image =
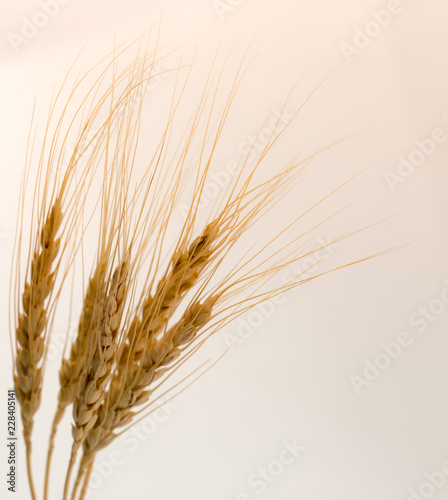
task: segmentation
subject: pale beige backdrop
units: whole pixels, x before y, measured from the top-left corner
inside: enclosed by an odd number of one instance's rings
[[[114,32],[118,41],[131,40],[163,16],[161,42],[165,49],[180,47],[189,55],[198,46],[198,72],[203,74],[219,43],[225,52],[237,36],[235,52],[240,55],[258,32],[251,54],[258,54],[243,84],[226,132],[226,148],[220,150],[214,169],[221,170],[279,107],[299,76],[305,73],[290,102],[294,110],[332,69],[339,68],[308,104],[282,140],[278,159],[284,161],[303,149],[309,150],[360,131],[365,132],[329,151],[313,163],[295,195],[283,201],[281,211],[299,210],[358,172],[369,169],[307,220],[310,225],[351,203],[346,212],[314,232],[315,241],[325,240],[391,216],[388,221],[345,241],[328,253],[322,271],[394,246],[412,244],[387,256],[318,279],[288,294],[282,302],[227,327],[210,342],[201,357],[216,359],[236,336],[245,331],[247,337],[196,384],[101,455],[92,479],[91,499],[215,500],[413,500],[446,498],[448,490],[448,404],[448,202],[448,6],[445,0],[345,0],[336,2],[332,0],[186,0],[182,1],[54,0],[1,1],[0,39],[1,159],[0,209],[0,311],[3,331],[1,349],[0,437],[6,442],[6,388],[11,386],[11,360],[8,336],[8,284],[20,177],[24,164],[27,133],[34,97],[38,97],[38,119],[42,125],[53,89],[60,84],[71,62],[88,41],[79,64],[87,68],[113,47]],[[49,362],[49,379],[36,423],[34,464],[39,486],[49,428],[54,409],[59,357]],[[58,499],[70,447],[69,415],[61,427],[54,465],[52,498]],[[2,477],[0,498],[27,499],[23,441],[19,442],[19,492],[9,495]],[[163,93],[168,79],[161,78],[149,98],[157,102],[157,92]],[[56,318],[55,333],[68,329],[63,313]],[[2,452],[0,470],[6,470],[6,452]],[[278,219],[272,217],[266,222],[274,229]],[[146,140],[142,148],[151,152],[151,142]],[[277,167],[274,157],[267,167]]]

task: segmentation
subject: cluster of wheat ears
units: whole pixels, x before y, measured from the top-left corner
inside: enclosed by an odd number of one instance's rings
[[[74,277],[70,288],[65,285],[79,261],[91,270],[83,290],[83,303],[75,338],[68,340],[59,371],[59,393],[48,446],[43,498],[48,500],[51,464],[58,427],[67,409],[72,408],[72,450],[67,455],[68,467],[62,499],[84,499],[96,454],[159,404],[159,400],[188,384],[193,373],[174,384],[167,381],[218,330],[256,304],[288,290],[312,278],[299,276],[277,287],[272,280],[283,268],[315,251],[310,239],[311,229],[299,231],[296,224],[314,207],[293,217],[271,237],[257,245],[252,242],[246,252],[231,253],[243,235],[264,217],[279,197],[294,187],[301,172],[315,156],[335,144],[328,145],[303,158],[296,157],[267,178],[258,175],[262,163],[289,124],[277,126],[254,164],[248,166],[247,156],[242,158],[236,175],[205,216],[198,208],[219,141],[240,82],[251,63],[243,56],[222,105],[216,110],[226,65],[212,64],[196,106],[185,95],[193,65],[180,62],[168,71],[173,75],[174,85],[166,115],[158,118],[159,136],[145,137],[153,152],[144,169],[136,172],[144,96],[161,60],[158,35],[150,30],[128,46],[117,48],[91,69],[78,76],[67,101],[61,102],[66,80],[52,100],[42,148],[36,167],[32,125],[21,191],[11,283],[12,292],[11,323],[14,357],[14,384],[21,411],[31,497],[38,499],[31,465],[33,425],[40,403],[55,313],[67,290],[78,285]],[[97,246],[89,264],[82,244],[89,230],[98,236]],[[188,213],[180,220],[175,208],[190,185]],[[24,250],[23,224],[31,219],[31,239]],[[71,140],[74,146],[67,165],[63,158]],[[283,234],[291,234],[287,245],[276,245]],[[178,112],[186,101],[191,111],[185,124],[186,111]],[[29,199],[32,216],[28,219],[26,208]],[[35,195],[26,196],[31,182]]]

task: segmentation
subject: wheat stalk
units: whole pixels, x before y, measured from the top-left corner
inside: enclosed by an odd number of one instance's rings
[[[33,500],[36,496],[31,470],[31,456],[32,448],[31,437],[33,426],[34,416],[40,406],[42,386],[42,364],[46,340],[45,335],[47,323],[47,317],[46,300],[54,288],[54,264],[60,248],[60,240],[56,238],[63,218],[60,199],[58,198],[53,205],[43,227],[41,228],[39,251],[35,251],[30,268],[30,279],[25,284],[25,289],[22,296],[23,313],[19,314],[18,326],[16,331],[16,335],[18,344],[16,362],[17,373],[14,379],[17,398],[20,404],[24,435],[27,452],[27,465],[30,478],[30,483]]]
[[[74,425],[71,432],[74,440],[64,492],[64,500],[67,496],[70,476],[79,447],[95,423],[97,417],[95,413],[102,401],[106,387],[112,375],[112,368],[117,349],[118,331],[123,313],[125,302],[130,264],[130,258],[128,254],[115,270],[110,282],[107,295],[105,299],[97,333],[93,341],[85,376],[74,401],[73,410]]]

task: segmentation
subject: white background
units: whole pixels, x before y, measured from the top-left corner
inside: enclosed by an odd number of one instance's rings
[[[238,34],[237,50],[243,50],[261,27],[252,51],[259,54],[242,86],[237,105],[227,127],[228,150],[221,150],[217,163],[237,159],[237,145],[258,131],[261,124],[280,104],[299,76],[306,70],[302,84],[295,91],[292,103],[296,108],[325,75],[340,63],[339,69],[309,103],[281,143],[286,156],[369,128],[367,132],[341,144],[312,163],[306,178],[282,210],[297,209],[369,166],[369,171],[348,186],[310,221],[315,223],[349,203],[351,208],[314,234],[320,238],[334,237],[393,215],[390,220],[342,243],[325,263],[325,270],[397,245],[412,244],[389,255],[320,278],[288,294],[283,304],[215,367],[173,402],[172,414],[149,421],[135,448],[128,443],[116,443],[99,457],[93,499],[222,499],[403,500],[413,498],[408,489],[421,490],[422,498],[446,499],[448,480],[438,488],[427,487],[425,473],[437,471],[448,457],[448,342],[445,303],[422,331],[408,321],[424,307],[438,308],[448,275],[447,203],[446,199],[448,142],[437,146],[435,152],[393,191],[384,174],[397,171],[401,156],[408,158],[417,147],[415,141],[428,139],[436,128],[448,129],[444,116],[448,108],[448,8],[445,1],[402,0],[400,13],[348,62],[343,50],[374,17],[372,13],[388,8],[387,1],[276,0],[211,1],[71,0],[16,52],[9,41],[42,7],[35,1],[3,2],[0,33],[1,89],[0,147],[2,152],[0,194],[1,315],[3,327],[1,357],[3,406],[0,435],[6,441],[6,388],[11,386],[11,360],[8,336],[8,285],[20,178],[24,164],[27,133],[34,97],[39,101],[38,116],[42,124],[51,94],[82,47],[89,42],[81,62],[87,68],[113,47],[114,31],[120,41],[132,40],[163,15],[161,43],[187,52],[199,45],[198,71],[203,70],[220,42],[227,49]],[[49,426],[54,411],[58,362],[54,361],[52,372],[36,422],[34,459],[39,492]],[[405,330],[413,342],[358,395],[352,383],[352,375],[363,376],[366,360],[372,361]],[[305,449],[260,495],[247,479],[278,459],[286,442],[295,441]],[[59,498],[68,458],[70,435],[68,414],[61,427],[53,470],[52,498]],[[202,355],[217,358],[227,345],[222,331],[210,343]],[[7,498],[28,499],[24,464],[19,464],[19,492]],[[120,458],[111,475],[110,454],[114,449]],[[64,330],[66,319],[56,319],[55,330]],[[225,328],[235,336],[240,322]],[[2,497],[6,493],[6,479],[1,479]],[[218,3],[229,7],[219,15]],[[99,482],[102,473],[111,476]]]

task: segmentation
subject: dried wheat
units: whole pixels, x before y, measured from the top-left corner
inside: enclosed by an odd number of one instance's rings
[[[125,303],[128,277],[130,266],[130,258],[128,254],[115,270],[110,282],[106,299],[105,299],[97,334],[93,342],[85,375],[74,401],[73,410],[74,425],[72,431],[74,441],[64,494],[64,499],[67,496],[71,470],[73,466],[77,451],[88,433],[95,423],[97,417],[96,412],[101,403],[107,385],[112,375],[112,368],[117,350],[117,344],[119,329]]]
[[[212,295],[202,303],[198,301],[190,305],[183,314],[181,319],[160,338],[150,337],[144,351],[139,365],[134,364],[129,368],[134,374],[132,384],[127,386],[126,373],[124,380],[117,377],[113,379],[110,394],[121,395],[114,405],[109,398],[104,401],[99,413],[98,424],[89,433],[84,445],[84,455],[87,457],[103,448],[113,440],[115,436],[113,432],[117,429],[131,422],[133,416],[132,409],[146,402],[152,394],[151,384],[161,377],[170,367],[173,362],[179,357],[182,351],[195,339],[197,332],[207,324],[212,316],[212,311],[219,297],[218,295]]]
[[[34,416],[40,405],[42,386],[42,364],[46,343],[47,310],[45,304],[54,287],[54,264],[60,248],[60,239],[56,238],[63,216],[59,197],[53,205],[44,225],[41,229],[39,251],[35,251],[30,268],[30,279],[25,284],[25,289],[22,296],[23,313],[19,314],[18,326],[16,332],[17,346],[16,368],[17,372],[14,378],[17,397],[20,404],[24,436],[27,449],[27,457],[29,472],[31,469],[30,462],[31,450],[31,435],[33,427]],[[32,495],[35,499],[34,487],[31,480]]]

